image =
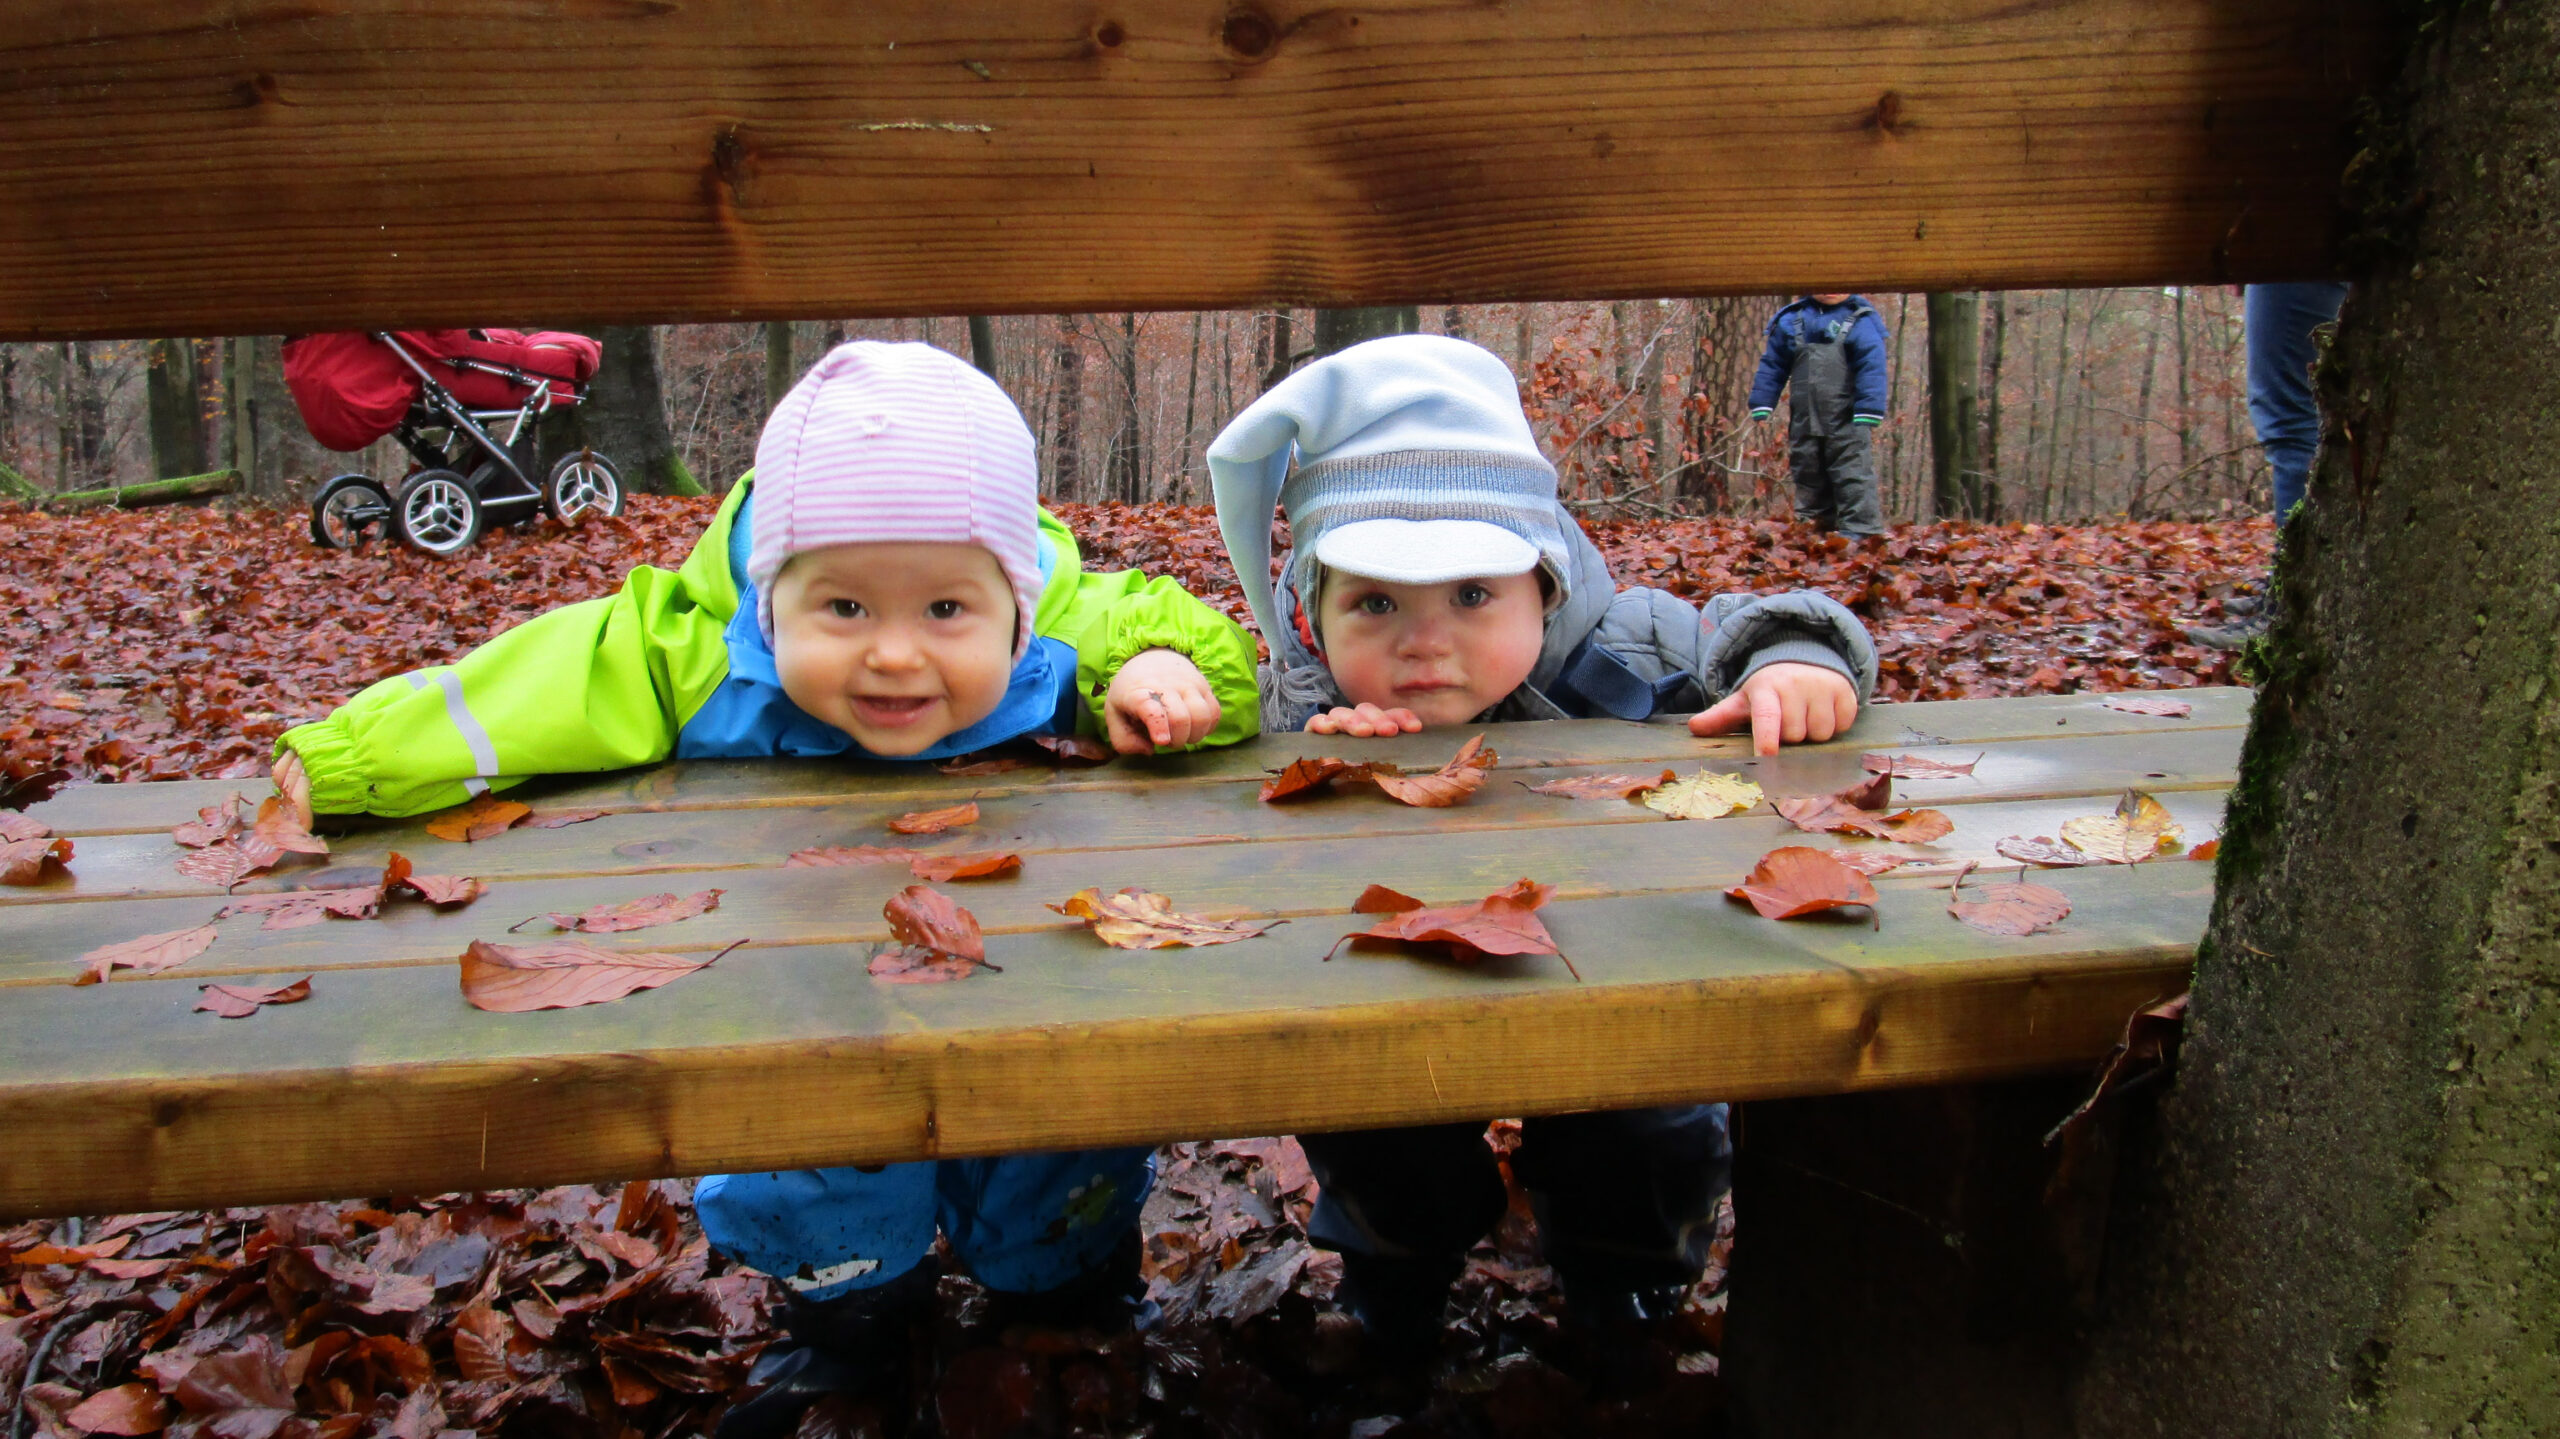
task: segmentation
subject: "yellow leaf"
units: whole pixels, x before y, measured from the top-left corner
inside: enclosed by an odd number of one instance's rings
[[[2149,795],[2128,788],[2111,814],[2073,818],[2062,825],[2062,839],[2103,862],[2126,864],[2142,863],[2165,849],[2176,849],[2183,843],[2183,831],[2160,802]]]
[[[1760,785],[1737,775],[1703,770],[1655,789],[1645,797],[1645,805],[1674,819],[1713,819],[1750,809],[1763,799]]]

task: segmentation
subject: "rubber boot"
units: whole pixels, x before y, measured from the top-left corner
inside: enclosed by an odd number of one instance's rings
[[[1038,1292],[988,1290],[989,1321],[998,1334],[1017,1326],[1063,1330],[1095,1330],[1108,1337],[1125,1329],[1148,1330],[1159,1316],[1159,1307],[1146,1297],[1140,1262],[1143,1241],[1134,1225],[1102,1261],[1061,1286]]]
[[[910,1410],[914,1329],[927,1314],[936,1283],[935,1266],[927,1262],[884,1284],[817,1301],[788,1295],[782,1323],[785,1334],[765,1349],[716,1430],[718,1439],[789,1439],[807,1408],[825,1395],[842,1394],[875,1406],[887,1434],[903,1433]]]

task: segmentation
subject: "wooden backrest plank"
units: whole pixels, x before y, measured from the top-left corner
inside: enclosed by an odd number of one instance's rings
[[[5,0],[0,29],[0,338],[236,333],[577,318],[581,323],[1644,296],[1820,287],[1907,290],[2295,278],[2325,272],[2351,103],[2375,63],[2377,0],[1795,1],[1784,6],[1388,3],[1351,10],[1294,0],[941,0],[824,7],[792,0],[532,7],[393,0],[319,8],[171,0],[83,6]]]

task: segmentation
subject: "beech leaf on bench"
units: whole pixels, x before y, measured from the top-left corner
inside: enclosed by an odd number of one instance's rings
[[[1211,920],[1174,911],[1168,897],[1142,889],[1124,888],[1108,898],[1090,886],[1046,908],[1086,922],[1097,938],[1110,947],[1133,950],[1223,944],[1260,936],[1280,921]]]
[[[1972,776],[1982,757],[1978,754],[1975,760],[1958,763],[1940,760],[1925,756],[1904,754],[1868,753],[1861,756],[1861,766],[1869,772],[1910,779],[1940,779]]]
[[[172,829],[171,836],[176,843],[189,848],[204,848],[230,838],[241,832],[248,825],[244,815],[246,797],[236,795],[220,804],[198,808],[198,820],[179,824]]]
[[[1793,919],[1839,907],[1876,905],[1878,896],[1867,876],[1823,851],[1803,846],[1787,846],[1767,852],[1741,883],[1725,891],[1729,898],[1750,904],[1762,917],[1777,920]]]
[[[306,976],[300,980],[280,986],[252,986],[217,983],[200,985],[203,996],[195,1007],[196,1011],[208,1011],[225,1018],[249,1017],[264,1005],[296,1003],[309,998],[313,976]]]
[[[2188,701],[2152,695],[2131,694],[2114,694],[2100,702],[2105,707],[2123,712],[2142,715],[2182,718],[2192,715],[2193,705]]]
[[[327,841],[309,831],[307,825],[288,800],[280,796],[270,796],[261,803],[252,831],[255,839],[278,850],[326,856],[329,852]]]
[[[683,920],[715,910],[724,889],[714,888],[681,897],[668,891],[616,904],[594,906],[576,915],[554,912],[541,916],[560,930],[593,933],[627,932]]]
[[[611,1002],[640,990],[654,988],[707,966],[729,951],[698,959],[665,953],[610,950],[578,937],[521,945],[474,940],[460,959],[460,982],[463,995],[474,1007],[487,1011],[513,1013]]]
[[[183,875],[227,890],[249,877],[272,867],[282,859],[284,852],[267,844],[250,833],[243,832],[180,856],[174,867]]]
[[[859,846],[821,846],[796,851],[785,860],[783,867],[830,867],[867,865],[881,863],[909,863],[922,852],[908,847]]]
[[[523,821],[524,827],[534,829],[555,829],[583,823],[605,817],[608,812],[600,809],[569,809],[571,810],[536,811]]]
[[[216,936],[216,926],[211,921],[193,928],[152,934],[94,949],[79,957],[83,970],[73,983],[80,987],[106,981],[115,968],[131,968],[142,974],[157,973],[187,963],[211,946]]]
[[[1484,747],[1484,735],[1480,733],[1466,741],[1454,757],[1434,773],[1408,776],[1391,770],[1373,770],[1370,778],[1381,790],[1401,802],[1418,807],[1448,807],[1456,804],[1483,786],[1490,768],[1499,760],[1496,752]]]
[[[458,842],[475,842],[493,837],[525,821],[533,813],[530,806],[490,794],[482,794],[463,805],[444,812],[424,826],[428,833],[442,839]]]
[[[1534,913],[1551,899],[1556,887],[1523,878],[1495,894],[1467,904],[1432,907],[1417,899],[1380,885],[1369,885],[1352,905],[1354,913],[1384,915],[1368,929],[1346,935],[1335,945],[1370,940],[1441,945],[1454,960],[1471,961],[1491,955],[1556,954],[1578,981],[1581,976]]]
[[[1395,768],[1382,762],[1355,763],[1337,757],[1298,758],[1283,769],[1270,772],[1274,777],[1265,782],[1259,794],[1260,801],[1271,802],[1293,798],[1322,788],[1338,777],[1355,781],[1372,779],[1382,769],[1394,774]]]
[[[1536,785],[1522,785],[1533,793],[1576,799],[1613,799],[1632,802],[1647,792],[1673,783],[1675,771],[1665,768],[1657,778],[1616,774],[1588,775],[1559,779]]]
[[[943,982],[963,978],[977,966],[1001,973],[1001,967],[985,961],[982,932],[974,915],[946,896],[921,884],[908,886],[888,900],[882,911],[898,944],[881,948],[868,963],[867,973],[889,983]]]
[[[53,831],[49,825],[21,813],[0,811],[0,841],[14,842],[53,837]]]
[[[1017,853],[998,851],[976,851],[953,854],[919,854],[911,860],[911,871],[919,879],[931,882],[941,882],[996,877],[1017,873],[1022,869],[1022,856]]]
[[[1827,796],[1794,797],[1773,801],[1775,811],[1797,827],[1808,832],[1840,832],[1905,843],[1929,843],[1953,831],[1953,822],[1941,811],[1915,808],[1889,815],[1878,813],[1889,805],[1892,774],[1886,771]]]
[[[1062,766],[1091,766],[1109,763],[1115,756],[1115,751],[1101,739],[1080,735],[1034,735],[1029,738],[1033,744],[1048,752],[1056,763]]]
[[[913,835],[934,834],[953,828],[976,823],[980,817],[979,807],[973,800],[962,804],[932,810],[907,813],[888,822],[887,828],[895,833]]]
[[[1644,799],[1644,804],[1674,820],[1710,820],[1747,810],[1762,801],[1763,791],[1757,783],[1729,773],[1704,770],[1653,789]]]
[[[1976,866],[1969,862],[1957,875],[1950,892],[1949,914],[1972,928],[1995,935],[2022,937],[2054,928],[2072,911],[2067,896],[2049,887],[2018,881],[1977,888],[1972,899],[1964,898],[1963,882]]]
[[[1870,876],[1883,873],[1915,861],[1918,857],[1873,850],[1831,849],[1820,852],[1861,873]]]
[[[2124,864],[2142,863],[2163,851],[2182,847],[2183,831],[2163,804],[2151,795],[2128,788],[2120,798],[2115,810],[2105,815],[2076,817],[2062,825],[2062,840],[2102,862]]]
[[[49,836],[0,840],[0,885],[31,886],[42,882],[46,868],[54,864],[66,864],[74,855],[74,844],[70,838]]]

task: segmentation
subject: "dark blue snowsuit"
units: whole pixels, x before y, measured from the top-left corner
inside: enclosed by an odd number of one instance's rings
[[[1755,419],[1769,416],[1783,388],[1790,391],[1789,438],[1798,518],[1818,527],[1861,536],[1885,531],[1872,454],[1872,435],[1888,409],[1887,331],[1878,313],[1860,296],[1851,295],[1835,306],[1807,296],[1781,309],[1768,325],[1766,345],[1748,402]]]

